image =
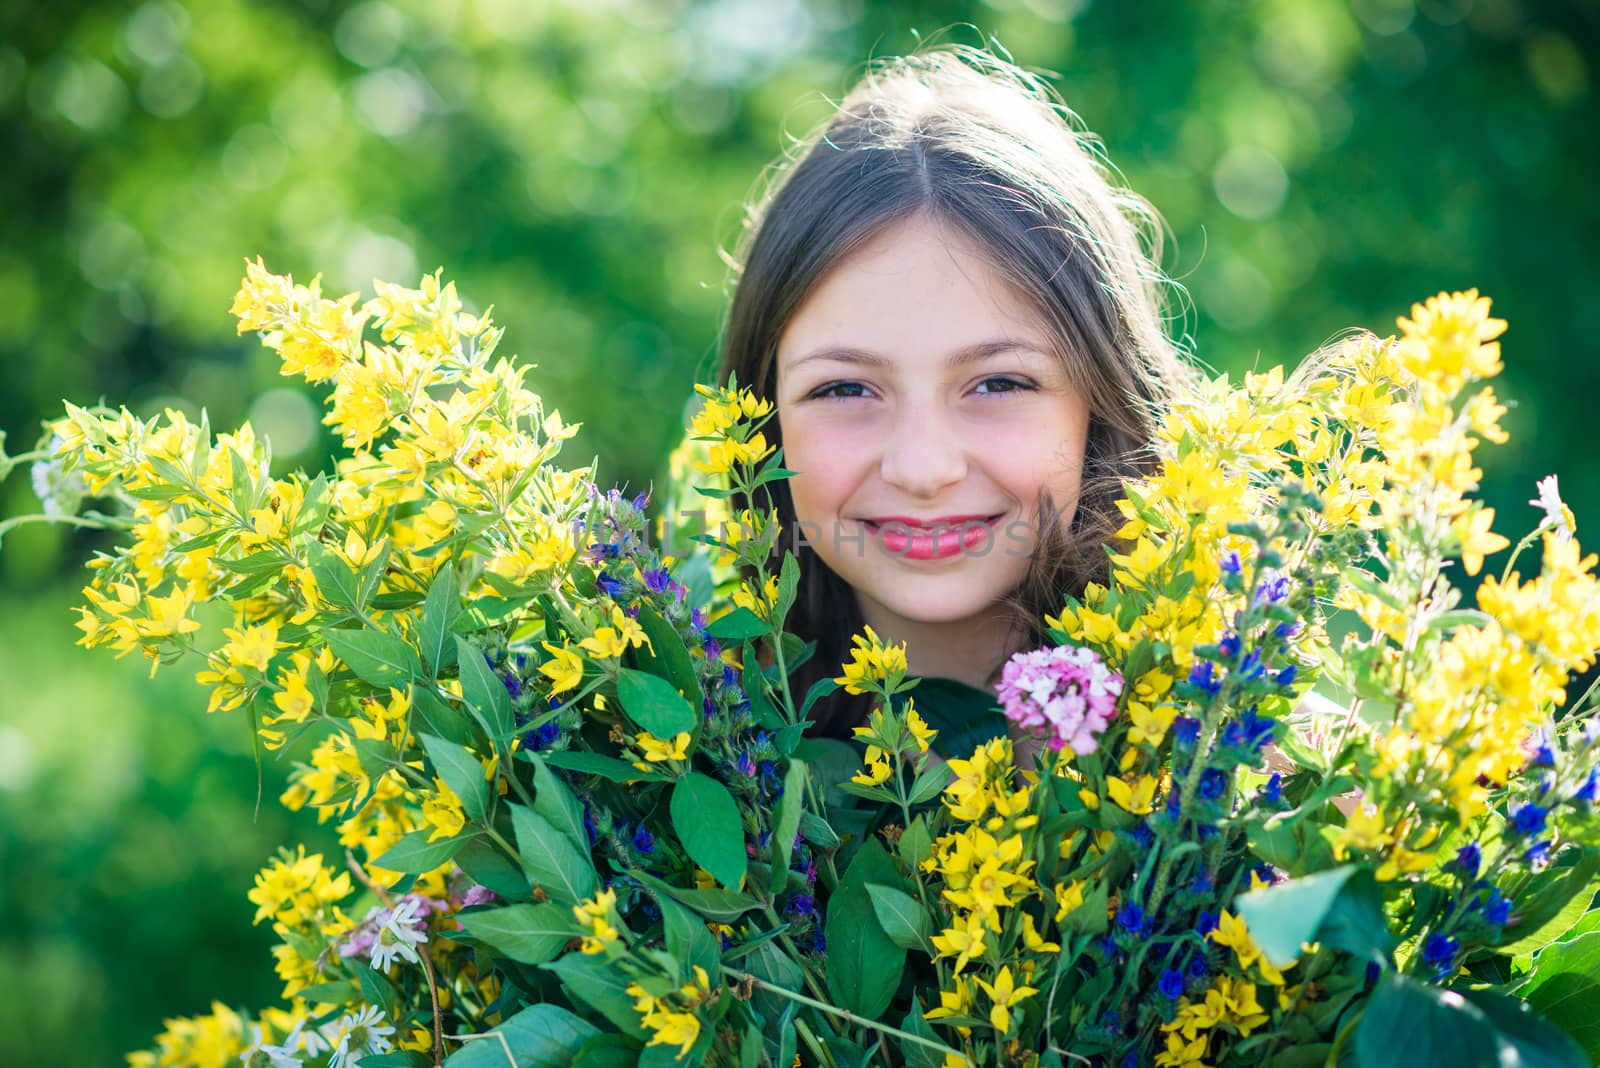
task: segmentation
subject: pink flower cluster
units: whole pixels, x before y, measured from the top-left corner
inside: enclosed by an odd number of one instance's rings
[[[997,691],[1008,719],[1044,741],[1053,752],[1068,746],[1078,755],[1093,753],[1099,736],[1115,713],[1117,699],[1124,689],[1122,676],[1108,668],[1097,653],[1086,648],[1059,646],[1018,653],[1005,664]]]

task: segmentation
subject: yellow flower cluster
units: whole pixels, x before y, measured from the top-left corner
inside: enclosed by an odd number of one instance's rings
[[[863,634],[854,635],[850,662],[841,666],[843,674],[833,680],[851,694],[893,692],[908,671],[905,643],[887,647],[870,626],[865,626]]]
[[[607,889],[599,892],[593,898],[580,902],[573,907],[574,916],[584,932],[580,948],[582,953],[590,955],[599,954],[620,941],[620,933],[617,927],[618,918],[615,911],[616,901],[615,891]]]
[[[703,968],[697,965],[693,967],[694,979],[673,989],[651,991],[641,982],[632,982],[626,988],[626,993],[635,1000],[634,1005],[641,1018],[641,1023],[652,1034],[647,1045],[678,1046],[677,1059],[681,1059],[689,1053],[700,1036],[701,1025],[695,1010],[713,997],[709,976]]]
[[[697,383],[696,390],[706,401],[692,420],[690,430],[693,437],[706,442],[704,458],[697,458],[692,461],[698,471],[712,476],[728,475],[739,469],[754,468],[775,451],[756,427],[765,422],[773,410],[771,402],[757,397],[752,391],[729,388],[715,389]]]

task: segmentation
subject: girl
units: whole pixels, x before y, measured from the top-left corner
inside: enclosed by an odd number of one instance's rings
[[[875,64],[823,127],[801,143],[749,215],[736,252],[737,280],[722,348],[720,382],[731,373],[777,407],[768,437],[785,447],[784,466],[799,473],[772,487],[782,529],[800,534],[801,589],[788,628],[819,647],[797,676],[798,693],[846,660],[852,635],[868,624],[888,643],[906,642],[909,671],[990,690],[1011,653],[1045,643],[1043,616],[1107,572],[1106,546],[1123,520],[1115,505],[1120,479],[1139,474],[1161,406],[1188,374],[1163,330],[1159,219],[1144,201],[1117,185],[1090,138],[1044,82],[983,50],[947,45]],[[844,737],[865,715],[867,698],[839,692],[815,706],[816,732]]]

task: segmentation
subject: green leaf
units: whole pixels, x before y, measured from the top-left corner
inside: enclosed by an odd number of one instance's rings
[[[570,908],[552,903],[518,904],[481,911],[460,912],[457,917],[469,935],[514,961],[535,965],[546,963],[554,959],[571,939],[579,934]]]
[[[706,630],[710,635],[724,642],[731,641],[736,642],[767,635],[773,627],[745,607],[738,607],[710,622]]]
[[[861,845],[829,903],[824,927],[829,957],[826,983],[838,1006],[869,1019],[877,1019],[888,1006],[904,969],[906,950],[895,944],[880,926],[865,888],[869,883],[905,889],[895,865],[876,838],[871,838]]]
[[[629,873],[644,885],[685,905],[706,919],[717,922],[731,923],[761,904],[751,896],[719,888],[693,889],[675,887],[641,870]]]
[[[368,629],[329,629],[320,634],[335,655],[352,669],[361,680],[374,687],[383,688],[403,686],[421,673],[415,650],[403,640],[385,632]]]
[[[438,571],[429,587],[419,629],[419,638],[423,659],[434,677],[456,659],[456,645],[450,627],[460,612],[460,596],[453,562],[447,562]]]
[[[533,896],[530,885],[520,868],[498,847],[481,837],[468,839],[454,858],[455,863],[474,880],[507,901],[525,901]]]
[[[621,1034],[605,1033],[590,1040],[581,1048],[572,1063],[572,1068],[635,1068],[642,1048],[640,1041]]]
[[[362,1068],[427,1068],[432,1063],[428,1056],[415,1051],[394,1051],[386,1054],[371,1054],[361,1057],[359,1062]]]
[[[1508,944],[1498,948],[1498,952],[1510,957],[1533,954],[1549,944],[1558,940],[1578,923],[1592,907],[1598,884],[1591,883],[1572,896],[1554,916],[1536,930]]]
[[[589,850],[589,838],[585,829],[581,805],[571,790],[538,755],[529,753],[527,758],[534,768],[534,789],[533,810],[546,819],[569,838],[574,846],[583,851]]]
[[[1486,1016],[1495,1029],[1501,1052],[1500,1064],[1508,1068],[1590,1068],[1591,1060],[1572,1038],[1543,1018],[1520,999],[1486,991],[1462,990],[1461,995]]]
[[[658,773],[640,771],[631,764],[617,758],[591,752],[570,750],[556,750],[540,754],[547,763],[554,767],[599,776],[614,782],[626,784],[641,781],[667,781],[668,777]]]
[[[1237,912],[1246,920],[1251,936],[1271,963],[1284,968],[1299,956],[1302,943],[1316,941],[1350,952],[1365,960],[1385,961],[1389,951],[1389,938],[1380,897],[1370,874],[1354,865],[1345,865],[1240,895],[1235,902]]]
[[[508,1048],[517,1068],[571,1068],[579,1050],[600,1033],[598,1029],[566,1009],[546,1002],[527,1007],[501,1025],[473,1038],[445,1061],[446,1068],[507,1068],[506,1052]],[[504,1037],[503,1044],[496,1036]]]
[[[931,1048],[910,1042],[903,1042],[899,1047],[900,1062],[907,1068],[942,1068],[945,1058]],[[900,1029],[931,1041],[941,1041],[925,1018],[916,998],[912,998],[910,1010],[904,1018]]]
[[[641,1039],[648,1037],[633,999],[624,989],[632,980],[618,968],[594,956],[570,954],[544,967],[558,976],[570,994],[578,1001],[591,1007],[628,1035]]]
[[[1502,936],[1519,942],[1537,935],[1557,918],[1573,897],[1589,891],[1589,898],[1593,896],[1592,880],[1600,867],[1600,852],[1575,856],[1570,851],[1554,865],[1535,876],[1516,893],[1517,910]]]
[[[468,750],[450,741],[425,733],[419,733],[418,738],[443,782],[457,795],[468,818],[481,825],[487,821],[488,788],[483,764]]]
[[[697,725],[698,713],[669,681],[647,672],[634,669],[621,668],[618,681],[618,695],[626,714],[641,728],[660,739],[668,740],[683,732],[692,732]]]
[[[773,852],[771,891],[776,894],[782,891],[787,881],[794,843],[803,809],[807,770],[803,761],[791,759],[785,773],[783,789],[773,827],[771,840]]]
[[[673,789],[670,802],[671,822],[688,856],[732,891],[740,889],[746,873],[747,857],[743,824],[737,805],[725,787],[719,782],[699,772],[692,771],[679,778]]]
[[[662,913],[666,948],[667,952],[688,966],[699,966],[705,969],[713,982],[720,981],[720,946],[707,927],[705,921],[690,909],[664,894],[658,892],[655,896]]]
[[[533,885],[543,888],[552,897],[569,906],[592,896],[598,888],[598,879],[589,857],[578,850],[568,838],[545,818],[524,806],[513,803],[510,807],[516,840],[524,873]]]
[[[937,796],[954,779],[954,773],[948,764],[941,761],[928,766],[914,781],[908,799],[910,804],[914,805],[923,803]]]
[[[931,920],[925,908],[914,897],[893,887],[868,883],[865,888],[870,898],[874,912],[882,929],[896,945],[906,949],[920,949],[931,953]]]
[[[775,619],[782,622],[795,602],[800,575],[800,567],[797,559],[792,552],[785,552],[780,569],[778,594],[773,613]]]
[[[358,589],[358,577],[356,571],[328,546],[319,541],[311,541],[308,547],[308,555],[319,596],[335,606],[359,612],[364,606],[360,601]]]
[[[416,874],[432,871],[455,857],[471,838],[471,834],[458,836],[431,843],[427,841],[434,829],[429,826],[408,833],[380,856],[371,859],[371,863],[376,866],[398,872]]]
[[[1449,1065],[1453,1068],[1490,1068],[1502,1064],[1492,1026],[1486,1016],[1457,993],[1436,988],[1393,972],[1386,972],[1369,1000],[1354,1035],[1355,1068],[1412,1068],[1419,1065]]]
[[[1600,930],[1569,941],[1556,942],[1543,949],[1534,959],[1534,973],[1518,994],[1528,1005],[1577,1041],[1591,1059],[1600,1062]]]
[[[908,868],[915,869],[932,854],[932,841],[923,816],[918,815],[902,834],[896,846],[897,855]]]
[[[680,694],[699,696],[700,686],[693,660],[679,632],[650,605],[640,604],[637,621],[649,639],[649,645],[634,649],[632,653],[642,661],[657,669],[654,673],[668,680]]]
[[[502,680],[487,664],[483,653],[469,641],[456,636],[458,667],[464,700],[490,739],[497,747],[504,743],[515,728],[509,695]]]
[[[419,686],[413,690],[413,711],[419,717],[426,732],[461,745],[470,745],[475,741],[473,728],[464,710],[448,703],[429,687]]]

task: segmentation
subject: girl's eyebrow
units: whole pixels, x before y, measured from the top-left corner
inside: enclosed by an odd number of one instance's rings
[[[1034,343],[1019,339],[1000,338],[980,342],[960,348],[951,353],[947,359],[947,366],[957,367],[981,361],[1012,351],[1043,352]],[[887,367],[892,365],[891,359],[877,353],[853,347],[824,346],[807,354],[794,362],[790,367],[795,368],[813,361],[824,360],[876,367]]]

